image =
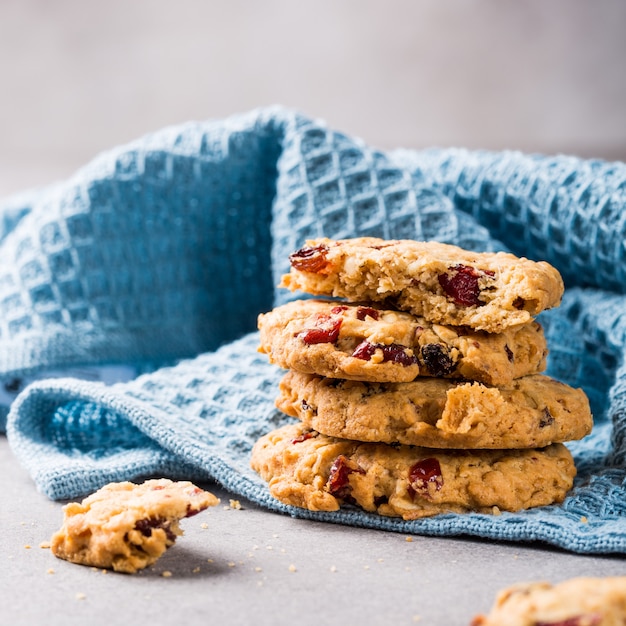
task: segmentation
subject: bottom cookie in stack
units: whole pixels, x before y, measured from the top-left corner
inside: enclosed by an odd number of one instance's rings
[[[542,449],[492,450],[446,450],[376,443],[364,443],[323,435],[300,424],[292,424],[267,434],[255,444],[250,465],[268,482],[271,494],[283,503],[316,511],[336,511],[342,503],[354,504],[367,511],[410,520],[448,512],[464,513],[468,512],[497,513],[501,511],[514,511],[561,502],[572,485],[576,470],[571,454],[563,444],[555,443]]]

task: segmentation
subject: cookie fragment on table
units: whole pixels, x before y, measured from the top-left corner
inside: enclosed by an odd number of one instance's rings
[[[522,376],[539,373],[545,369],[547,350],[543,328],[536,322],[515,326],[497,334],[476,331],[466,327],[445,326],[429,322],[422,317],[372,304],[353,304],[328,300],[310,299],[287,303],[259,316],[260,351],[267,354],[270,361],[286,369],[337,378],[375,382],[409,382],[420,376],[469,379],[492,385],[502,385]]]
[[[450,512],[460,513],[514,511],[561,502],[572,485],[576,470],[571,454],[563,444],[554,444],[542,449],[506,450],[444,450],[359,442],[325,436],[300,424],[283,426],[263,436],[253,447],[250,466],[268,483],[270,493],[283,503],[315,511],[336,511],[344,504],[355,505],[366,511],[409,520]]]
[[[183,533],[179,523],[184,518],[192,516],[220,502],[215,496],[187,481],[174,482],[168,479],[152,479],[139,484],[130,482],[110,483],[86,498],[80,503],[69,503],[64,508],[64,521],[61,529],[54,534],[51,540],[51,551],[59,558],[75,563],[110,569],[120,572],[133,573],[154,563]]]
[[[478,615],[471,621],[471,626],[617,626],[626,624],[626,577],[581,577],[568,580],[555,585],[547,582],[520,583],[499,592],[493,607],[488,615]]]
[[[505,252],[489,253],[471,252],[450,244],[409,240],[386,240],[370,237],[335,240],[325,238],[308,240],[304,247],[290,255],[291,271],[282,277],[280,285],[293,291],[300,290],[315,295],[341,297],[353,302],[370,302],[391,303],[394,308],[422,316],[438,324],[469,327],[494,333],[502,332],[505,328],[529,322],[542,311],[559,305],[564,291],[563,279],[555,267],[543,261],[534,261]]]

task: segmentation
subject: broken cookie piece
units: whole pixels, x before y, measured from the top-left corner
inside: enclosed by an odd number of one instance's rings
[[[555,585],[545,582],[519,583],[500,592],[489,615],[478,615],[472,621],[470,626],[610,626],[626,623],[626,577],[612,577],[600,578],[583,577],[567,580]]]
[[[128,573],[133,573],[154,563],[183,533],[179,523],[181,519],[192,516],[220,502],[214,495],[186,481],[175,482],[168,479],[152,479],[140,484],[128,482],[110,483],[86,498],[80,503],[70,503],[64,507],[64,520],[62,528],[54,534],[51,540],[51,549],[54,555],[70,562]]]

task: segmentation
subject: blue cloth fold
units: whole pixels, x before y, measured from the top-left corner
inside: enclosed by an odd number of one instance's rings
[[[294,111],[275,106],[222,120],[173,126],[101,155],[65,182],[0,203],[0,379],[9,389],[22,378],[42,376],[48,369],[121,363],[149,373],[128,382],[110,385],[73,378],[43,379],[28,386],[11,405],[6,430],[13,452],[31,474],[38,488],[53,499],[73,499],[110,482],[155,474],[214,481],[264,507],[295,516],[418,534],[467,535],[519,541],[539,540],[580,553],[626,552],[626,371],[623,357],[626,343],[625,296],[626,165],[566,157],[444,149],[380,151]],[[589,438],[569,444],[579,469],[574,489],[563,504],[496,516],[451,514],[410,522],[371,515],[349,508],[329,515],[284,506],[271,497],[264,482],[249,468],[249,452],[258,436],[290,420],[273,407],[281,372],[257,352],[256,315],[298,295],[274,287],[288,266],[288,255],[310,237],[348,237],[364,235],[446,241],[474,250],[504,250],[553,263],[563,274],[567,287],[562,306],[541,315],[550,347],[547,374],[586,390],[594,410],[595,428]]]

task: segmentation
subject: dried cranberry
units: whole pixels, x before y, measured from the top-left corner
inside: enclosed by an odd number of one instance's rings
[[[486,304],[479,299],[481,291],[478,282],[481,277],[495,275],[490,271],[481,271],[465,265],[458,264],[449,268],[451,273],[440,274],[438,278],[439,283],[446,294],[458,304],[464,306],[481,306]]]
[[[373,308],[369,307],[358,307],[357,310],[356,315],[359,320],[364,321],[366,317],[370,317],[375,320],[379,320],[379,311]]]
[[[546,622],[542,621],[535,622],[535,626],[597,626],[602,623],[603,617],[600,613],[594,613],[592,614],[587,614],[575,616],[562,620]]]
[[[322,272],[328,265],[327,257],[328,247],[323,244],[315,246],[306,246],[291,254],[289,258],[291,266],[298,270],[307,272],[318,273]]]
[[[342,322],[342,318],[332,317],[328,315],[320,314],[315,323],[315,327],[310,329],[306,329],[296,335],[309,345],[323,343],[335,343],[339,337],[339,334]]]
[[[444,482],[439,461],[435,458],[427,458],[419,461],[412,466],[409,471],[409,494],[413,497],[416,493],[424,497],[429,497],[428,484],[433,483],[437,492],[442,488]]]
[[[424,345],[421,349],[421,355],[424,363],[430,374],[436,377],[440,377],[451,374],[455,370],[457,365],[448,354],[444,346],[434,343]]]
[[[344,305],[340,305],[332,308],[331,311],[332,314],[340,314],[347,310],[349,308],[348,307]]]
[[[291,443],[294,444],[300,443],[311,438],[312,438],[318,434],[313,431],[310,431],[303,433],[293,439]]]
[[[399,344],[392,344],[388,345],[380,344],[374,344],[364,340],[353,351],[352,356],[359,359],[369,361],[377,349],[382,350],[383,362],[392,362],[407,366],[413,365],[418,362],[416,357],[407,353],[406,347]]]
[[[328,491],[334,496],[341,499],[346,499],[350,498],[352,488],[349,482],[349,477],[351,473],[365,474],[365,471],[355,463],[351,461],[344,455],[341,455],[336,458],[331,467],[327,484]]]

